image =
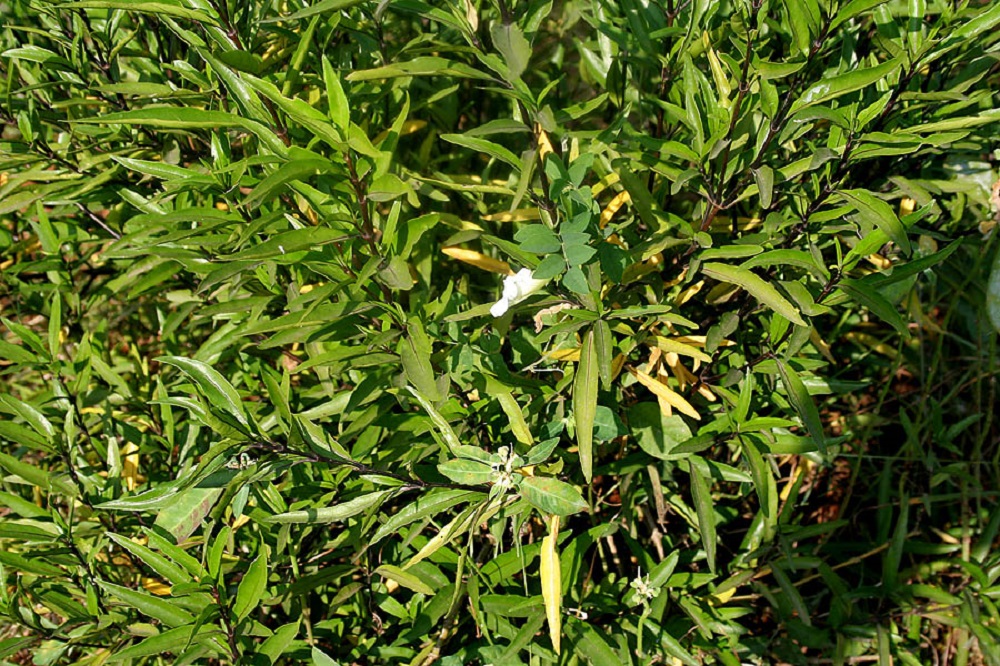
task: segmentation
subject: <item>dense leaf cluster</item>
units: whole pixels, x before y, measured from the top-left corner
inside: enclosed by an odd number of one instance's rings
[[[1000,204],[995,168],[1000,156],[1000,4],[973,0],[446,0],[31,0],[5,0],[0,58],[0,475],[0,663],[489,664],[697,664],[847,663],[854,658],[904,663],[1000,663],[997,534],[996,334],[986,314],[1000,300],[1000,266],[987,283]]]

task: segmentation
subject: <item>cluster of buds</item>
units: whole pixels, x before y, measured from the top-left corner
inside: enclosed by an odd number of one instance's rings
[[[657,597],[660,592],[660,587],[651,585],[648,573],[644,578],[641,574],[641,568],[639,574],[630,584],[640,598],[641,603],[648,603]]]

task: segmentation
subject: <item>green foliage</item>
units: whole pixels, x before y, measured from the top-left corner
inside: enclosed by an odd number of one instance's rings
[[[997,395],[1000,261],[996,251],[1000,107],[1000,4],[973,0],[458,1],[6,0],[0,57],[0,376],[0,663],[122,663],[695,664],[850,663],[854,658],[903,663],[1000,663]]]

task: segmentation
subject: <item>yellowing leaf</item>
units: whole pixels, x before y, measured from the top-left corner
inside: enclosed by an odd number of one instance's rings
[[[130,491],[134,491],[138,484],[139,450],[138,446],[132,442],[127,442],[122,450],[122,478],[124,479],[126,489]]]
[[[171,592],[171,586],[155,578],[149,577],[142,577],[142,585],[144,589],[154,595],[161,596],[169,596]]]
[[[530,221],[540,219],[540,212],[538,208],[525,208],[508,212],[498,213],[486,215],[482,217],[483,220],[497,222],[513,222]]]
[[[555,361],[570,362],[577,362],[580,358],[580,348],[561,349],[550,351],[543,354],[545,357]]]
[[[511,275],[514,273],[506,262],[491,258],[479,252],[458,247],[453,246],[441,248],[443,253],[455,259],[487,271],[497,273],[504,275]]]
[[[674,408],[683,413],[697,420],[701,419],[700,415],[690,403],[679,394],[669,388],[663,383],[643,372],[634,368],[629,368],[630,372],[634,375],[639,382],[645,386],[659,398],[662,398]]]
[[[665,352],[686,356],[700,360],[707,363],[711,361],[711,357],[688,343],[689,342],[683,342],[678,338],[670,338],[659,336],[654,336],[653,341],[659,349]]]
[[[427,125],[427,122],[423,120],[407,120],[402,125],[399,135],[404,136],[414,133],[418,131]],[[374,145],[378,145],[388,137],[390,130],[387,129],[378,135],[372,142]]]
[[[536,133],[539,152],[539,160],[544,162],[545,156],[554,152],[553,147],[546,133],[542,128],[540,124],[536,124]]]
[[[683,305],[700,292],[706,282],[704,280],[700,280],[684,289],[675,299],[675,304],[679,306]]]
[[[549,520],[549,533],[542,539],[540,555],[540,572],[542,593],[548,624],[550,638],[555,652],[559,655],[561,646],[561,568],[560,561],[556,546],[561,518],[557,515],[552,515]]]
[[[613,198],[601,214],[599,225],[603,229],[611,220],[620,208],[626,203],[631,200],[630,195],[628,191],[622,191]]]

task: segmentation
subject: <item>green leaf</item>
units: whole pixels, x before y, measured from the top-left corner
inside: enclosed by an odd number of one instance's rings
[[[507,22],[497,22],[492,25],[490,31],[495,48],[501,53],[510,75],[510,83],[519,78],[526,69],[532,53],[530,43],[526,40],[522,31],[516,24]]]
[[[58,8],[63,11],[74,9],[101,9],[124,10],[188,19],[216,26],[216,21],[214,17],[204,12],[194,9],[190,9],[173,3],[138,0],[79,0],[71,2],[58,2]]]
[[[306,523],[322,524],[336,522],[340,522],[357,515],[378,504],[388,495],[396,491],[393,490],[383,490],[365,494],[346,502],[332,506],[292,511],[270,516],[263,521],[267,523],[291,524]]]
[[[103,581],[97,583],[107,592],[146,615],[162,622],[167,626],[176,627],[183,625],[191,624],[195,618],[172,601],[167,599],[163,599],[141,592]]]
[[[592,481],[593,458],[593,430],[597,406],[599,375],[597,349],[593,330],[589,330],[584,336],[574,382],[572,400],[581,469],[585,480],[588,484]]]
[[[715,514],[713,506],[709,481],[709,475],[704,460],[697,456],[691,456],[689,468],[691,483],[692,500],[695,506],[698,522],[698,526],[709,567],[714,573],[716,569],[716,549],[717,535],[715,521]]]
[[[162,555],[153,551],[145,546],[137,543],[122,535],[108,532],[107,536],[120,547],[129,552],[170,583],[177,584],[190,582],[193,578],[181,568]]]
[[[989,317],[995,329],[1000,333],[1000,253],[997,253],[989,278],[987,288],[986,304]]]
[[[238,588],[232,612],[238,622],[243,620],[258,605],[266,590],[268,570],[266,547],[261,545],[260,553],[251,563]]]
[[[420,391],[413,387],[407,386],[408,391],[414,396],[431,418],[432,422],[443,440],[446,448],[450,450],[453,455],[457,455],[462,445],[460,441],[448,422],[438,411],[427,397],[423,395]]]
[[[852,0],[839,8],[830,25],[830,30],[833,30],[845,22],[860,15],[881,4],[885,4],[889,0]]]
[[[587,623],[568,618],[563,627],[566,635],[580,659],[594,666],[620,666],[623,662],[615,653],[596,629]]]
[[[826,443],[821,420],[816,406],[799,376],[791,367],[780,359],[774,358],[785,386],[786,392],[790,401],[802,419],[811,438],[821,452],[825,452]]]
[[[760,199],[760,204],[763,209],[770,208],[772,200],[774,181],[774,177],[773,170],[769,167],[765,165],[753,170],[753,175],[758,188]]]
[[[568,515],[588,510],[589,506],[576,488],[555,478],[547,477],[526,477],[521,481],[520,488],[521,494],[527,501],[544,514]]]
[[[528,425],[524,417],[524,413],[521,407],[509,391],[497,391],[495,395],[503,410],[507,416],[513,433],[516,439],[520,442],[528,446],[534,446],[534,441]]]
[[[490,466],[481,462],[462,459],[454,459],[438,465],[438,471],[453,482],[465,485],[481,485],[489,483],[496,475]]]
[[[318,172],[323,173],[333,171],[333,166],[328,160],[320,159],[300,159],[286,163],[259,183],[246,198],[244,205],[254,208],[262,202],[270,200],[279,189],[292,182],[301,180]],[[307,231],[321,232],[326,231],[332,233],[333,229],[313,228]]]
[[[394,581],[406,588],[428,596],[433,596],[436,591],[416,575],[403,570],[396,566],[384,564],[378,567],[373,573]]]
[[[164,106],[160,107],[148,107],[131,111],[112,113],[93,118],[79,119],[78,123],[109,124],[131,124],[170,129],[242,128],[254,134],[274,153],[282,155],[286,152],[285,146],[276,135],[262,124],[231,113],[193,108]]]
[[[398,345],[398,350],[406,377],[420,392],[427,399],[433,402],[437,402],[443,399],[436,382],[433,368],[430,357],[432,352],[431,343],[419,319],[411,317],[406,328],[406,333],[402,336]]]
[[[329,109],[328,115],[342,134],[346,136],[350,129],[350,105],[338,76],[325,54],[322,59],[323,69],[323,75],[327,93],[327,101]]]
[[[223,489],[216,487],[189,487],[175,494],[168,495],[165,501],[156,516],[155,525],[169,532],[178,543],[184,541],[200,527],[222,494]]]
[[[602,318],[593,323],[594,342],[597,354],[597,366],[601,384],[605,391],[610,391],[612,384],[612,374],[614,351],[614,339],[609,324]]]
[[[157,357],[157,361],[175,366],[191,377],[209,400],[212,405],[222,408],[226,413],[235,418],[238,423],[249,430],[250,426],[239,395],[233,386],[218,372],[210,366],[198,360],[175,356]]]
[[[751,271],[740,267],[716,263],[707,263],[702,265],[702,272],[709,276],[718,280],[734,284],[744,289],[760,302],[767,306],[790,321],[801,326],[807,326],[796,308],[773,287]]]
[[[181,648],[191,642],[197,629],[196,625],[190,625],[177,627],[149,637],[138,643],[121,650],[117,651],[108,658],[108,662],[116,662],[163,654],[169,652],[178,655]]]
[[[848,295],[856,302],[865,307],[881,319],[892,326],[895,330],[908,339],[910,335],[907,325],[892,303],[864,282],[859,280],[851,280],[845,278],[838,283],[837,287]]]
[[[322,0],[309,7],[300,10],[292,14],[273,19],[269,19],[265,22],[278,21],[294,21],[320,14],[337,12],[346,10],[362,3],[365,0]]]
[[[459,134],[442,134],[440,138],[451,143],[471,149],[477,152],[483,153],[500,160],[512,166],[515,170],[519,172],[521,168],[521,160],[512,152],[506,148],[498,144],[482,138]]]
[[[340,666],[339,662],[338,662],[327,655],[317,647],[313,646],[311,652],[311,659],[313,666]]]
[[[852,70],[840,75],[823,79],[811,86],[790,106],[789,115],[793,115],[800,110],[829,101],[838,97],[870,86],[881,80],[889,78],[902,64],[899,59],[894,59],[872,67]]]
[[[432,489],[405,506],[378,528],[368,543],[373,545],[390,535],[398,533],[400,529],[412,523],[438,514],[460,504],[483,498],[485,494],[477,491],[448,489]]]
[[[902,251],[907,255],[911,254],[911,246],[904,226],[889,204],[874,196],[870,191],[860,189],[840,190],[836,194],[844,201],[855,208],[864,221],[880,229],[899,246]]]
[[[60,478],[51,476],[44,470],[36,466],[22,462],[7,454],[0,452],[0,467],[6,469],[9,473],[20,477],[27,482],[44,490],[56,491],[75,498],[78,494],[75,487],[70,482]]]

